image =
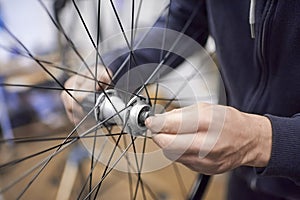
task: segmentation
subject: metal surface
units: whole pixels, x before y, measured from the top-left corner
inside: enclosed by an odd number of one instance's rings
[[[124,131],[134,136],[144,136],[147,129],[144,123],[147,117],[149,117],[151,112],[151,108],[149,104],[146,103],[145,99],[137,97],[134,97],[126,104],[115,90],[111,89],[107,90],[98,97],[96,104],[95,115],[95,119],[98,121],[102,121],[106,119],[111,118],[105,123],[109,125],[114,125],[125,126]]]

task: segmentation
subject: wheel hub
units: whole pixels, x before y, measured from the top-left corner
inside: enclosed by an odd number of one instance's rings
[[[145,125],[145,121],[151,114],[151,109],[150,105],[146,102],[145,98],[141,98],[137,96],[135,96],[126,104],[119,95],[116,90],[111,89],[107,90],[98,97],[96,104],[95,115],[95,119],[98,121],[103,121],[107,125],[118,125],[123,127],[124,132],[131,134],[133,136],[144,136],[147,129]]]

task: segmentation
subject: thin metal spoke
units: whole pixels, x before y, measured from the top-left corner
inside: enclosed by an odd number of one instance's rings
[[[183,28],[180,33],[182,34],[178,36],[174,42],[174,43],[168,51],[164,57],[161,61],[156,68],[145,82],[144,85],[147,85],[153,78],[161,69],[163,65],[167,60],[170,57],[171,53],[173,50],[175,48],[182,37],[183,35],[183,33],[185,33],[187,29],[192,22],[197,13],[198,9],[194,9],[193,13],[191,15],[185,24]],[[143,90],[143,86],[137,93],[138,95]],[[199,4],[200,6],[200,3]]]
[[[101,0],[98,1],[97,16],[97,43],[96,47],[95,45],[86,25],[82,19],[80,12],[78,12],[78,13],[85,28],[89,36],[91,41],[97,52],[95,60],[95,77],[98,77],[98,66],[97,68],[98,62],[98,55],[105,68],[107,74],[109,75],[110,81],[112,81],[112,77],[111,77],[105,64],[99,52],[99,48],[100,32],[100,18],[101,12],[100,14],[101,6]],[[98,138],[94,138],[93,143],[91,160],[90,165],[90,172],[91,170],[89,181],[89,189],[88,191],[90,192],[92,188],[93,177],[94,159],[95,148],[96,144],[96,139]],[[96,104],[97,98],[97,96],[95,92],[94,97],[94,104]],[[95,82],[94,85],[94,90],[96,91],[97,89],[97,82]],[[79,11],[79,10],[74,0],[73,0],[73,4],[75,5],[77,11]],[[95,131],[95,135],[97,135],[97,131]],[[111,134],[110,130],[109,133]]]
[[[150,100],[162,101],[166,101],[179,102],[177,101],[181,102],[188,101],[186,102],[191,101],[191,99],[187,97],[188,98],[181,98],[183,97],[179,98],[174,97],[172,98],[165,98],[159,97],[157,98],[150,98]],[[205,96],[201,97],[197,97],[197,100],[208,100],[212,97],[210,96]]]
[[[91,75],[95,80],[97,79],[94,75],[89,67],[82,57],[79,53],[75,46],[70,39],[66,34],[64,30],[60,24],[54,20],[54,19],[51,15],[49,11],[45,5],[41,0],[39,0],[40,3],[50,18],[51,20],[58,29],[60,31],[61,31],[67,40],[69,43],[70,41],[71,46],[74,47],[73,49],[80,59],[84,64],[84,65]],[[121,120],[122,122],[122,119],[114,105],[112,103],[109,97],[105,91],[102,85],[97,82],[98,85],[103,93],[109,101]]]
[[[176,176],[177,181],[180,187],[183,199],[184,198],[185,198],[186,193],[187,195],[187,190],[184,184],[183,178],[178,168],[177,163],[174,163],[172,164],[174,172]]]
[[[125,158],[127,162],[127,171],[128,177],[129,195],[130,199],[133,199],[133,194],[132,190],[133,182],[131,171],[131,164],[127,154],[125,154]],[[123,137],[124,148],[126,148],[127,144],[128,146],[127,142],[127,138],[125,137]],[[114,137],[112,137],[113,140],[116,144],[116,141]],[[121,147],[119,147],[119,148],[121,152]]]
[[[85,188],[89,182],[90,178],[92,175],[98,163],[99,162],[95,162],[90,170],[89,174],[88,174],[87,178],[86,178],[81,190],[77,198],[77,199],[81,199],[79,198],[81,197],[83,193]],[[98,155],[96,159],[97,160],[99,160],[107,143],[108,139],[106,138],[105,142],[103,143],[101,147]],[[89,191],[90,193],[90,188]]]
[[[74,101],[80,105],[81,105],[80,103],[69,91],[65,90],[65,89],[63,85],[42,63],[38,60],[36,60],[32,53],[27,48],[11,31],[5,26],[3,26],[4,30],[20,45],[22,46],[29,56],[31,58],[42,68],[45,72],[46,73],[63,89]]]
[[[118,13],[114,4],[112,0],[110,0],[110,4],[113,10],[115,16],[118,22],[118,24],[121,30],[122,34],[127,46],[130,51],[130,61],[132,58],[132,60],[137,67],[137,63],[134,55],[132,46],[131,46],[125,33],[125,31],[121,21]]]
[[[138,179],[136,185],[134,194],[133,199],[135,200],[137,196],[139,186],[141,177],[140,178],[141,173],[140,175],[140,169],[138,161],[136,147],[135,148],[135,143],[133,141],[137,138],[132,136],[130,137],[133,144],[132,143],[132,147],[133,149],[136,167],[138,171]]]
[[[155,94],[154,99],[152,98],[150,98],[150,102],[152,100],[154,100],[153,107],[153,112],[154,112],[155,112],[156,108],[156,106],[158,98],[158,92],[159,86],[158,82],[154,85],[156,85],[155,88]],[[155,114],[155,113],[152,113],[154,114]]]
[[[185,86],[185,84],[182,84],[177,91],[169,101],[164,107],[165,110],[168,108],[180,93],[181,91],[182,93],[182,91]],[[186,80],[189,80],[193,79],[196,75],[199,75],[196,73],[191,73]],[[208,97],[203,97],[206,98]]]
[[[67,137],[52,137],[46,138],[42,136],[38,137],[26,137],[20,138],[4,139],[0,140],[0,143],[13,142],[17,144],[20,143],[24,143],[41,142],[56,141],[60,141],[65,139]],[[97,137],[97,138],[113,136],[124,135],[127,133],[114,133],[112,134],[97,135],[87,136],[81,136],[83,137],[77,136],[69,137],[69,139],[84,139]]]
[[[153,192],[151,188],[148,184],[144,182],[142,178],[141,177],[140,181],[143,186],[147,189],[149,193],[153,198],[154,199],[158,199],[158,197],[156,197],[154,192]],[[128,166],[129,168],[129,172],[128,170],[129,174],[131,170],[135,171],[134,167],[131,163],[126,153],[125,156],[124,156],[127,161]],[[112,138],[116,145],[116,143],[117,142],[114,137],[112,137]],[[146,148],[145,143],[143,147],[143,153],[145,150],[145,146]],[[124,143],[125,147],[124,147],[125,149],[128,144],[126,143],[128,142]],[[122,148],[121,148],[118,143],[119,148],[120,152]],[[136,173],[134,173],[137,177],[138,179],[138,174]],[[147,137],[143,138],[145,139],[144,142],[146,141]],[[130,195],[131,199],[133,199],[132,195],[131,197]],[[126,140],[126,138],[124,137],[122,138],[125,138],[125,142]],[[142,165],[143,164],[139,165],[142,166]],[[142,161],[141,163],[143,163]],[[142,158],[143,160],[143,157]]]
[[[71,142],[67,144],[65,144],[69,139],[76,131],[77,129],[88,117],[96,108],[96,105],[81,121],[76,127],[76,129],[74,128],[73,130],[68,136],[62,143],[61,145],[57,147],[54,153],[53,153],[44,160],[35,166],[30,170],[22,176],[19,178],[23,178],[22,179],[26,177],[30,174],[36,169],[41,166],[41,167],[38,171],[29,182],[26,186],[21,192],[17,198],[18,199],[20,199],[30,187],[33,183],[38,177],[45,168],[53,158],[55,156],[65,148],[79,140],[77,139],[71,140]],[[16,184],[15,182],[14,184]]]
[[[59,147],[62,144],[57,144],[59,145],[55,145],[48,148],[32,154],[25,157],[10,161],[4,164],[0,165],[0,170],[2,170],[8,167],[11,167],[21,163],[25,161],[33,158],[46,153],[55,149]],[[29,139],[21,139],[20,141],[20,138],[16,139],[9,139],[5,141],[13,141],[16,143],[24,143],[43,142],[54,141],[61,140],[65,139],[65,137],[62,137],[58,138],[51,138]],[[114,136],[118,136],[126,134],[124,133],[118,133],[116,134],[111,134],[99,135],[87,136],[79,137],[81,136],[74,137],[70,137],[70,140],[66,141],[65,145],[66,144],[70,143],[71,141],[75,139],[77,140],[81,139],[94,138],[105,137]],[[1,140],[0,143],[2,142]]]
[[[134,28],[135,32],[134,30],[134,35],[133,40],[135,40],[137,30],[140,16],[141,11],[143,3],[143,0],[140,0],[140,2],[138,8],[137,13],[134,24]]]
[[[103,182],[108,175],[112,172],[114,168],[124,156],[129,149],[132,145],[136,138],[135,138],[126,148],[116,161],[114,162],[108,171],[105,171],[105,172],[98,183],[93,187],[92,191],[88,194],[86,196],[84,199],[85,200],[87,200],[92,194],[95,190],[99,190],[97,189],[101,187],[99,187]],[[95,198],[96,198],[97,194],[96,192]],[[120,140],[120,137],[117,139]],[[109,167],[105,168],[108,169],[108,168]]]
[[[138,172],[137,174],[138,178],[135,189],[134,198],[133,198],[134,200],[138,197],[137,196],[139,185],[141,185],[142,192],[143,198],[145,200],[146,200],[145,190],[144,189],[144,185],[142,181],[140,180],[142,180],[141,175],[142,169],[144,158],[145,151],[146,147],[146,143],[147,137],[144,137],[143,144],[142,154],[141,161],[140,165],[139,165],[137,157],[136,158],[136,160],[137,164],[136,162]],[[134,146],[133,146],[135,154],[135,157],[136,155],[136,151]]]
[[[147,138],[147,133],[146,131],[146,136],[144,138],[143,142],[142,155],[141,159],[139,172],[140,174],[139,176],[141,184],[142,192],[144,200],[146,200],[144,185],[141,177],[141,174],[144,162],[145,153],[148,136]]]
[[[81,55],[72,41],[67,35],[60,23],[53,18],[50,12],[46,6],[42,1],[43,0],[38,0],[38,1],[49,17],[49,18],[57,29],[57,30],[61,32],[73,50],[78,57],[92,76],[93,76],[93,74],[90,68],[87,64],[85,60],[83,59],[82,55]]]
[[[0,87],[19,87],[35,89],[45,90],[62,91],[76,92],[89,93],[94,93],[98,94],[101,92],[97,91],[85,90],[79,89],[67,88],[63,88],[65,89],[58,87],[49,87],[36,85],[20,84],[4,83],[0,83]]]
[[[72,67],[64,65],[62,66],[60,66],[52,62],[38,58],[32,55],[32,57],[31,57],[24,53],[19,52],[18,56],[23,56],[21,57],[32,59],[33,56],[33,59],[40,62],[44,64],[47,64],[47,68],[48,67],[60,70],[64,72],[66,72],[70,73],[74,75],[78,75],[79,76],[93,81],[98,82],[101,84],[112,87],[113,85],[103,82],[99,81],[95,78],[93,78],[84,74],[82,74],[70,69]],[[14,51],[15,50],[9,49],[5,47],[0,44],[0,48],[11,53],[14,53]]]
[[[75,1],[76,0],[72,0],[72,2],[76,10],[82,24],[83,25],[86,32],[93,46],[96,51],[96,56],[98,60],[98,56],[99,57],[110,79],[111,81],[112,79],[112,78],[108,70],[108,69],[103,60],[103,58],[99,52],[99,37],[98,35],[97,38],[97,45],[96,45],[88,28],[85,22],[77,4]],[[100,18],[100,4],[98,7],[98,22],[99,22]],[[97,33],[99,35],[99,23],[98,24]],[[98,63],[96,59],[96,66],[97,64]],[[99,1],[99,5],[100,3],[102,1]]]
[[[106,173],[109,168],[109,166],[115,153],[119,146],[119,143],[121,139],[121,135],[120,135],[117,140],[115,145],[109,158],[105,169],[102,174],[102,178],[104,177]],[[95,189],[96,191],[94,196],[94,200],[95,200],[100,190],[102,183],[101,181],[97,186],[97,187],[93,189],[88,193],[91,194],[92,194]],[[122,128],[121,133],[123,133],[126,126],[127,126],[128,118],[126,118]],[[90,199],[90,196],[89,197]]]
[[[124,61],[122,63],[118,69],[113,76],[112,79],[115,80],[122,71],[128,62],[129,62],[130,56],[129,54]],[[151,32],[152,28],[144,34],[134,47],[133,49],[136,49],[146,38],[150,32]],[[169,4],[167,5],[161,10],[160,15],[161,15],[166,11],[169,6]]]
[[[1,190],[0,189],[0,193],[2,193],[6,191],[25,178],[39,167],[42,166],[38,173],[37,173],[26,187],[21,193],[19,196],[21,198],[23,195],[28,189],[34,181],[42,171],[49,163],[52,159],[52,158],[58,154],[72,144],[78,141],[77,137],[69,142],[71,143],[65,144],[68,140],[76,131],[94,110],[97,107],[94,107],[78,124],[71,132],[67,137],[56,150],[56,151],[41,162],[37,164],[29,170],[23,174],[23,175],[13,182],[6,187]],[[85,136],[93,132],[100,127],[105,123],[118,114],[115,114],[110,117],[98,123],[94,126],[89,129],[79,136]],[[121,112],[126,109],[127,109],[127,107],[119,111]]]
[[[162,40],[162,45],[160,59],[161,61],[163,58],[163,53],[165,48],[166,36],[166,32],[169,26],[169,22],[170,16],[171,15],[170,8],[167,12],[165,23],[165,27]],[[171,6],[172,2],[172,0],[170,0],[169,6]]]
[[[112,160],[113,156],[114,156],[119,143],[121,139],[121,136],[119,136],[117,140],[117,144],[114,147],[111,154],[110,155],[109,160],[108,158],[108,163],[106,165],[105,169],[102,174],[101,180],[103,180],[98,184],[96,185],[97,187],[92,188],[87,196],[89,198],[90,198],[92,193],[95,191],[96,191],[94,196],[94,200],[95,200],[101,187],[102,183],[104,179],[105,176],[106,178],[106,174],[110,172],[109,170],[109,166]],[[113,165],[112,169],[114,167]]]
[[[4,164],[0,165],[0,170],[3,170],[7,168],[7,167],[11,167],[21,163],[25,161],[38,156],[53,150],[59,147],[61,145],[59,144],[54,146],[53,146],[44,150],[38,152],[27,156],[19,159],[14,160]],[[70,143],[71,139],[70,141],[66,141],[65,145],[66,144]]]

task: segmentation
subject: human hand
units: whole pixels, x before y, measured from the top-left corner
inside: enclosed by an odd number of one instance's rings
[[[185,165],[195,171],[207,174],[215,174],[222,173],[243,165],[259,167],[263,167],[267,165],[270,158],[272,142],[272,133],[270,121],[267,117],[244,113],[230,107],[201,103],[198,104],[151,117],[147,118],[145,122],[146,126],[150,129],[153,135],[153,139],[159,147],[161,147],[166,157],[172,160],[175,160]]]
[[[64,87],[68,89],[75,89],[78,91],[70,91],[73,97],[81,104],[83,100],[93,93],[89,92],[88,91],[95,91],[95,85],[94,74],[92,75],[87,69],[80,73],[84,76],[76,75],[69,78],[65,83]],[[65,90],[61,94],[61,98],[65,107],[68,118],[72,121],[77,124],[82,119],[84,115],[84,111],[82,106],[77,103]],[[105,69],[105,67],[101,65],[98,65],[97,74],[97,79],[99,82],[99,84],[96,84],[96,91],[100,91],[108,86],[111,82],[112,73],[109,69]],[[91,68],[91,72],[94,73],[95,69]],[[87,91],[88,92],[80,92],[77,90]]]

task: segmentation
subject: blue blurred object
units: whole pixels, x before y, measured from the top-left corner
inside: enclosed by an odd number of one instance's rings
[[[6,104],[5,94],[4,87],[0,87],[0,121],[0,125],[2,129],[3,138],[6,140],[8,140],[8,144],[12,145],[14,143],[10,140],[14,138],[14,137],[11,124],[9,117],[8,107]],[[4,82],[3,81],[3,79],[0,75],[0,83]]]
[[[0,32],[2,28],[3,30],[4,26],[4,23],[2,14],[1,9],[1,3],[0,6]]]

